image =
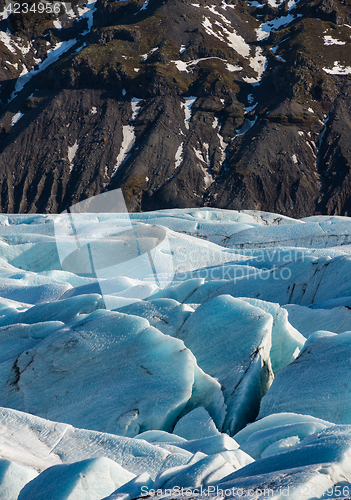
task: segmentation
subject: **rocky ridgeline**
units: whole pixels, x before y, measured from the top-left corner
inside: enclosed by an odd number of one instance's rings
[[[314,213],[351,215],[350,173],[351,163],[350,134],[351,110],[351,6],[349,1],[327,0],[270,0],[266,3],[238,0],[233,3],[215,0],[211,4],[200,0],[135,0],[117,1],[101,0],[88,4],[81,0],[59,4],[59,13],[39,12],[39,4],[28,3],[33,9],[26,14],[21,3],[18,14],[3,1],[0,18],[0,97],[2,104],[0,119],[0,204],[2,212],[59,212],[81,199],[121,186],[130,212],[164,208],[210,206],[219,208],[268,210],[300,218]]]

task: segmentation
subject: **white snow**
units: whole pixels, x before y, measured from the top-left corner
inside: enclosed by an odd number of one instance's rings
[[[17,112],[12,118],[11,122],[11,126],[14,126],[20,119],[23,115],[23,113],[19,112]]]
[[[9,61],[5,61],[5,64],[8,64],[12,66],[17,70],[18,70],[18,63],[12,63]]]
[[[204,176],[203,180],[204,180],[205,189],[209,189],[208,188],[214,181],[214,179],[212,175],[211,170],[210,168],[201,164],[199,164],[199,165],[203,172]]]
[[[68,157],[70,164],[70,171],[72,171],[74,167],[73,160],[75,156],[79,146],[77,141],[76,140],[72,147],[68,147]]]
[[[260,82],[263,74],[267,66],[268,62],[266,57],[262,55],[262,48],[260,47],[256,47],[255,56],[251,58],[250,59],[250,65],[257,73],[257,78],[253,78],[247,77],[243,78],[244,81],[253,85],[258,85]]]
[[[23,88],[28,81],[34,76],[40,73],[50,65],[56,61],[61,55],[69,50],[76,43],[76,39],[63,42],[58,42],[55,47],[47,52],[47,57],[39,64],[37,68],[33,68],[28,72],[25,67],[16,82],[15,89],[11,96],[10,100],[12,100]]]
[[[76,38],[62,42],[59,42],[51,49],[47,53],[47,57],[38,64],[38,67],[34,68],[34,66],[29,72],[26,68],[20,75],[16,82],[15,89],[10,98],[11,101],[23,88],[26,83],[34,76],[38,74],[59,59],[60,56],[72,48],[77,42]],[[96,1],[88,2],[84,8],[78,7],[79,19],[87,19],[87,29],[81,34],[84,36],[90,32],[93,24],[93,15],[96,9],[95,5]],[[13,53],[16,53],[13,47],[14,46],[24,55],[28,53],[31,49],[31,43],[28,43],[28,47],[21,46],[17,43],[15,43],[7,33],[0,32],[0,38]],[[84,45],[78,48],[77,51],[81,50]],[[75,17],[72,9],[68,13],[72,12],[74,17]]]
[[[94,13],[96,10],[95,3],[96,5],[96,0],[92,0],[94,1],[88,1],[88,3],[82,8],[78,7],[78,15],[79,19],[87,19],[87,28],[82,34],[83,36],[89,33],[90,32],[93,25],[93,17]]]
[[[242,70],[242,67],[232,65],[226,62],[226,60],[218,57],[212,56],[214,57],[210,57],[202,58],[185,62],[181,60],[172,60],[171,62],[175,64],[178,70],[181,71],[189,72],[189,67],[191,71],[191,66],[196,66],[199,62],[212,59],[217,59],[226,63],[226,67],[228,71],[238,71]]]
[[[226,153],[227,143],[225,143],[223,136],[219,133],[221,132],[217,132],[217,136],[219,140],[220,144],[221,152],[221,162],[223,163],[226,158]]]
[[[2,31],[0,31],[0,40],[10,52],[16,54],[16,50],[14,49],[13,42],[10,35],[6,32]]]
[[[234,29],[230,27],[231,31],[217,21],[214,24],[220,27],[220,31],[215,31],[209,18],[204,15],[204,20],[201,25],[204,27],[207,34],[213,36],[226,43],[237,52],[244,57],[248,57],[250,53],[250,46],[247,44],[242,36],[238,35]]]
[[[300,0],[288,0],[288,11],[290,11],[294,8],[295,8],[297,4],[298,4]]]
[[[148,52],[150,53],[146,53],[142,55],[141,56],[144,61],[148,59],[148,57],[149,57],[155,52],[159,49],[159,47],[155,47]]]
[[[185,117],[184,123],[186,128],[189,129],[192,114],[191,109],[197,98],[197,97],[190,96],[190,97],[184,97],[185,103],[181,102],[181,107],[184,109]]]
[[[235,7],[235,5],[229,4],[227,4],[225,0],[222,0],[221,7],[224,10],[228,9],[226,8],[230,8],[234,9]]]
[[[221,162],[223,163],[226,157],[226,152],[227,144],[224,140],[223,136],[220,134],[220,130],[219,121],[217,117],[215,117],[213,123],[212,122],[212,126],[214,129],[218,129],[217,131],[217,135],[219,142],[221,154]]]
[[[226,24],[230,26],[231,26],[231,22],[222,14],[216,10],[216,5],[212,5],[210,6],[205,6],[209,11],[217,16]]]
[[[259,8],[263,8],[264,6],[264,4],[261,4],[255,0],[246,0],[247,3],[252,7]]]
[[[227,63],[226,66],[227,70],[231,72],[240,71],[243,69],[241,66],[237,66]]]
[[[256,29],[257,39],[260,41],[268,38],[271,31],[276,31],[281,27],[286,26],[298,18],[303,16],[301,14],[295,15],[291,14],[287,14],[289,15],[279,17],[272,20],[262,24],[259,28]]]
[[[131,124],[123,125],[122,130],[122,142],[120,150],[118,156],[117,154],[116,162],[113,169],[112,177],[114,176],[118,169],[124,162],[128,157],[134,145],[136,139],[133,123],[137,117],[140,111],[140,103],[144,100],[133,97],[130,102],[131,102],[132,114]],[[125,94],[122,89],[122,94],[125,95]]]
[[[134,127],[131,125],[124,125],[122,128],[122,133],[123,135],[121,147],[115,163],[112,176],[116,173],[118,169],[123,163],[125,161],[134,145],[136,137],[135,136]]]
[[[27,46],[20,44],[22,40],[18,37],[14,37],[9,31],[3,32],[5,31],[0,31],[0,40],[5,46],[9,51],[15,54],[17,53],[16,50],[25,55],[30,51],[31,47],[31,43],[29,42]]]
[[[139,12],[143,11],[144,9],[145,11],[149,3],[149,0],[147,0],[143,3],[142,7],[141,7]]]
[[[272,7],[274,8],[279,7],[280,4],[283,3],[284,0],[268,0],[268,4]]]
[[[346,43],[345,41],[341,41],[336,39],[331,36],[324,35],[326,36],[323,37],[324,43],[324,45],[328,45],[326,46],[333,45],[345,45]]]
[[[55,28],[60,30],[61,28],[62,30],[62,22],[61,24],[60,20],[56,19],[53,22],[53,24]]]
[[[351,74],[351,67],[343,66],[339,61],[335,61],[334,63],[334,67],[330,69],[323,67],[323,69],[326,73],[331,74],[340,75]]]

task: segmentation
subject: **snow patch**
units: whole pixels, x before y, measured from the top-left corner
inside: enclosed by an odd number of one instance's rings
[[[262,24],[260,27],[255,30],[257,35],[257,40],[260,41],[269,38],[270,32],[277,30],[281,27],[286,26],[298,18],[303,16],[301,14],[295,15],[289,14],[286,16],[282,16]]]
[[[212,6],[206,6],[205,8],[209,10],[209,11],[215,15],[216,15],[221,18],[224,23],[230,26],[231,26],[231,22],[222,14],[217,11],[215,5],[210,5]]]
[[[14,49],[13,44],[14,43],[10,36],[7,32],[0,31],[0,40],[10,52],[16,54],[16,50]]]
[[[189,126],[191,119],[192,114],[191,109],[193,105],[197,99],[197,97],[191,96],[190,97],[186,97],[183,99],[187,102],[183,103],[181,101],[181,107],[184,109],[185,117],[184,123],[186,128],[189,129]]]
[[[5,61],[5,64],[8,64],[12,66],[17,70],[18,70],[18,63],[12,63],[9,61]]]
[[[324,43],[324,45],[328,46],[331,45],[345,45],[346,43],[345,41],[341,41],[336,39],[331,36],[325,36],[323,37]]]
[[[133,125],[124,125],[122,129],[123,138],[121,148],[119,153],[116,159],[116,163],[113,170],[112,177],[114,176],[118,169],[124,162],[128,157],[132,148],[133,148],[136,139]]]
[[[256,115],[253,120],[246,118],[243,125],[242,124],[241,128],[236,130],[237,136],[243,135],[244,134],[249,130],[250,130],[255,123],[257,119]]]
[[[226,66],[227,70],[231,72],[241,71],[243,68],[240,66],[235,66],[231,64],[227,63]]]
[[[16,82],[15,89],[11,95],[10,100],[12,100],[23,88],[31,79],[32,77],[37,75],[45,69],[50,65],[57,61],[59,57],[70,49],[76,43],[76,39],[72,39],[64,42],[60,42],[56,44],[54,48],[48,51],[47,56],[36,68],[32,68],[29,72],[25,67],[24,69],[19,77]]]
[[[205,189],[209,189],[208,188],[214,181],[210,168],[207,168],[200,164],[201,165],[199,165],[202,170],[204,174],[204,179]]]
[[[94,13],[96,10],[95,3],[96,5],[96,0],[93,1],[88,3],[87,4],[84,8],[80,8],[78,7],[79,18],[82,19],[87,19],[87,30],[85,30],[82,34],[83,36],[89,33],[90,32],[93,25],[93,17]]]
[[[181,164],[183,160],[182,156],[183,152],[183,145],[184,143],[182,142],[177,149],[175,156],[175,169],[177,169]]]
[[[249,83],[255,86],[259,84],[261,80],[263,74],[268,64],[267,59],[266,57],[262,55],[262,48],[260,47],[256,47],[256,52],[254,57],[250,59],[250,66],[256,71],[258,75],[257,78],[249,77],[244,77],[243,80],[247,83]]]
[[[148,59],[151,55],[159,49],[159,47],[155,47],[150,51],[149,52],[149,53],[142,54],[141,57],[144,61]]]
[[[56,29],[60,30],[62,29],[62,25],[60,21],[57,19],[53,21],[53,24]]]
[[[220,144],[221,158],[221,163],[223,163],[226,158],[226,153],[227,143],[225,143],[223,136],[218,132],[217,131],[217,136],[219,140]]]
[[[25,55],[30,51],[31,47],[31,43],[29,42],[27,46],[23,46],[16,42],[15,41],[10,32],[8,32],[0,31],[0,41],[4,43],[5,47],[11,52],[15,54],[16,54],[18,50],[20,52],[24,55]]]
[[[332,69],[324,68],[323,69],[326,73],[330,74],[341,75],[351,74],[351,66],[342,66],[339,61],[335,61],[334,63],[334,67]]]
[[[171,62],[175,64],[178,70],[178,71],[189,72],[189,67],[191,72],[191,67],[197,65],[199,62],[212,59],[216,59],[224,62],[226,65],[227,70],[232,72],[235,71],[241,71],[243,67],[239,66],[235,66],[231,64],[227,63],[226,59],[224,59],[214,56],[210,57],[200,58],[198,59],[185,62],[181,60],[171,60]]]
[[[225,43],[232,48],[243,57],[248,57],[250,53],[250,46],[245,42],[244,38],[237,34],[235,30],[231,32],[217,21],[216,20],[215,24],[220,27],[221,31],[215,31],[212,26],[210,19],[204,16],[204,20],[201,25],[204,27],[207,34],[215,37]],[[222,34],[225,33],[226,37]]]

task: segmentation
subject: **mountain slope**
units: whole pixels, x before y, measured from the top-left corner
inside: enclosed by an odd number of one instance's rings
[[[0,37],[0,98],[3,105],[0,117],[0,204],[2,212],[60,212],[79,200],[122,186],[129,211],[177,207],[212,206],[222,208],[267,210],[297,217],[318,213],[348,215],[351,209],[350,146],[351,2],[334,0],[292,1],[270,0],[266,3],[238,0],[234,3],[194,3],[190,0],[109,1],[99,0],[87,5],[80,1],[60,5],[60,13],[3,14]]]

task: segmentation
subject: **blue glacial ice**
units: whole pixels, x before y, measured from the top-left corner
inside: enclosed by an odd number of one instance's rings
[[[54,215],[0,215],[0,498],[6,500],[127,500],[146,497],[154,488],[150,498],[176,498],[175,487],[188,489],[181,498],[197,499],[199,488],[205,488],[206,498],[213,499],[223,496],[253,500],[268,498],[299,500],[351,498],[351,407],[350,403],[351,289],[351,217],[316,216],[298,220],[266,212],[192,208],[130,214],[73,213],[78,242],[85,250],[79,251],[66,218]],[[149,275],[126,261],[124,246],[152,257],[153,268]],[[100,273],[86,272],[88,247]],[[138,243],[127,241],[130,228],[138,235]],[[109,266],[109,262],[121,262],[124,266]]]

